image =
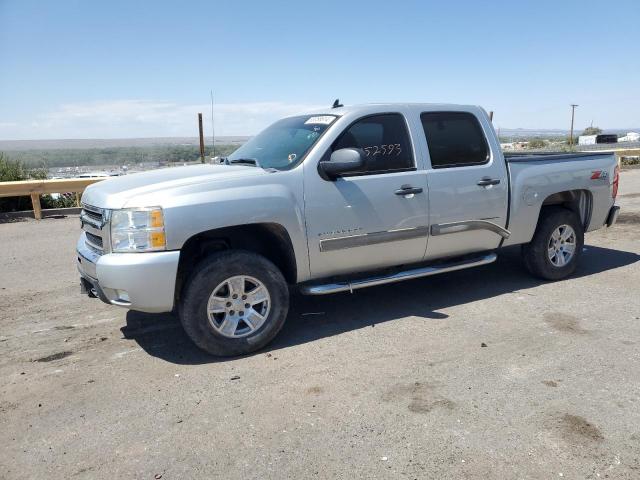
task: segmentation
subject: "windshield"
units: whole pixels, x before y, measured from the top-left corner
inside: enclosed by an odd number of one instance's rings
[[[333,115],[306,115],[283,119],[273,124],[251,139],[226,158],[230,164],[243,161],[256,161],[261,168],[273,168],[283,170],[295,167],[323,133],[337,117]]]

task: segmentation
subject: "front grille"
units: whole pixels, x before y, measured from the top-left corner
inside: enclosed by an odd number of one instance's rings
[[[104,253],[104,239],[107,233],[104,229],[104,214],[103,210],[89,205],[83,204],[83,208],[80,215],[81,224],[86,236],[85,242],[87,246],[97,253],[101,254]]]
[[[85,207],[83,211],[87,217],[88,217],[100,223],[102,223],[102,221],[103,217],[102,212],[99,212],[87,209],[85,205]]]
[[[90,245],[90,246],[97,247],[100,249],[103,249],[103,240],[101,236],[98,236],[88,232],[85,232],[87,241]]]

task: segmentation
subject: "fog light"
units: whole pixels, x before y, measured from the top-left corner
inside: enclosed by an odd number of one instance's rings
[[[116,290],[117,295],[118,297],[118,301],[126,302],[130,303],[130,299],[129,295],[126,291],[120,290]]]

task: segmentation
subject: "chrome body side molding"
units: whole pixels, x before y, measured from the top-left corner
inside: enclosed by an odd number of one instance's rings
[[[301,286],[301,293],[309,295],[322,295],[349,291],[372,286],[391,283],[449,272],[491,263],[495,261],[498,256],[494,253],[489,253],[478,257],[436,265],[420,267],[415,268],[393,273],[388,275],[381,275],[350,281],[317,285],[305,285]]]
[[[506,229],[492,222],[485,220],[469,220],[467,221],[462,221],[432,225],[430,233],[434,236],[456,233],[465,231],[482,230],[488,230],[493,232],[506,239],[512,234]]]
[[[320,240],[320,251],[324,252],[371,245],[382,243],[404,240],[420,237],[427,236],[430,228],[426,227],[415,227],[403,229],[399,229],[340,237]]]

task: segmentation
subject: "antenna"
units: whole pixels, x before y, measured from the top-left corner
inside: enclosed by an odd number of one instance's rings
[[[332,107],[332,108],[336,108],[343,107],[343,104],[340,104],[340,103],[339,99],[336,99],[333,104]]]
[[[212,127],[212,157],[215,157],[215,136],[214,115],[214,103],[213,92],[214,91],[210,90],[211,102],[211,107]]]

